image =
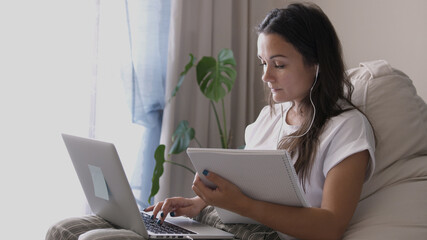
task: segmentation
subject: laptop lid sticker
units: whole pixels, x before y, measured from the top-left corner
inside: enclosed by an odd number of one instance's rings
[[[108,201],[109,199],[109,193],[107,185],[103,174],[101,168],[88,164],[89,168],[91,174],[94,187],[94,191],[95,195],[96,196],[100,198]]]

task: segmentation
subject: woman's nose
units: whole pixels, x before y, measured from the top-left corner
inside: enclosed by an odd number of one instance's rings
[[[268,66],[265,66],[263,71],[262,80],[264,82],[270,82],[274,81],[274,79],[271,73],[271,71]]]

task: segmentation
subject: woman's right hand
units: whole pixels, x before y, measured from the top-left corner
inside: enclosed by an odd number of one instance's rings
[[[161,222],[163,222],[167,215],[170,213],[171,216],[181,216],[194,217],[198,215],[207,205],[200,197],[197,196],[193,198],[188,198],[178,197],[168,198],[160,202],[147,208],[143,210],[147,212],[152,211],[153,218],[156,218],[158,213],[161,211],[160,218]]]

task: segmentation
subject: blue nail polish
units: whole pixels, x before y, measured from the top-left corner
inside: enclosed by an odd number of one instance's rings
[[[204,170],[203,173],[203,175],[207,176],[209,172],[208,170]]]
[[[151,215],[151,219],[153,220],[154,219],[154,215]]]
[[[170,212],[170,216],[175,217],[175,212]]]
[[[164,216],[164,213],[163,212],[160,214],[161,218],[165,217]]]
[[[161,219],[157,220],[157,224],[160,225],[161,225],[161,220],[159,220]]]

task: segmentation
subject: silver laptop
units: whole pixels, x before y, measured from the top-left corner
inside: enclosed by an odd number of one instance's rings
[[[197,222],[189,218],[181,217],[168,217],[166,221],[161,225],[156,224],[156,219],[152,220],[149,215],[139,210],[129,184],[114,144],[86,138],[62,134],[62,136],[91,209],[93,213],[118,226],[135,232],[147,239],[162,238],[182,238],[225,239],[233,238],[232,234],[223,231]],[[177,228],[174,230],[168,230],[168,227]]]

